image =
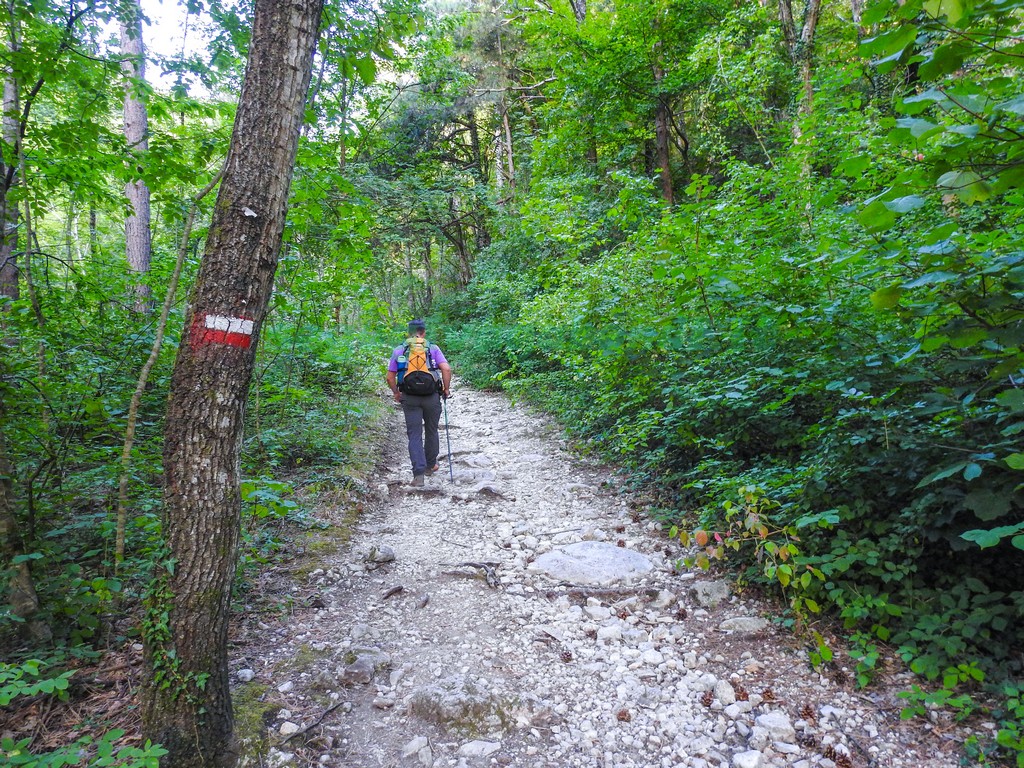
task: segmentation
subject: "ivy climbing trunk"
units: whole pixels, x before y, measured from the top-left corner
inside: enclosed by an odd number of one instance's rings
[[[324,0],[256,0],[249,56],[225,169],[173,373],[165,429],[164,466],[165,535],[167,556],[174,565],[162,571],[152,588],[145,622],[147,669],[144,697],[144,728],[146,736],[169,750],[162,764],[182,768],[229,765],[234,762],[233,721],[228,683],[227,646],[230,592],[235,571],[240,524],[240,454],[244,414],[260,330],[265,319],[281,244],[287,201]]]
[[[125,4],[125,15],[121,24],[122,71],[126,78],[123,109],[124,135],[133,163],[148,151],[148,118],[146,106],[140,96],[145,76],[145,60],[142,33],[142,12],[137,0]],[[126,256],[129,268],[135,278],[135,312],[149,312],[152,300],[151,290],[145,279],[151,262],[150,192],[145,182],[132,173],[124,188],[132,213],[125,218]],[[136,174],[142,169],[134,168]]]

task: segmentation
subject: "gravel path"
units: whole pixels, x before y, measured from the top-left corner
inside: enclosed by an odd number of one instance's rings
[[[291,591],[314,607],[250,628],[233,661],[236,700],[255,699],[262,712],[257,734],[247,738],[261,752],[249,765],[412,766],[665,766],[757,768],[771,766],[957,766],[960,747],[940,726],[901,723],[895,690],[855,691],[840,668],[827,677],[812,671],[798,640],[760,618],[771,618],[771,606],[725,593],[725,585],[699,573],[676,572],[661,527],[638,516],[607,470],[569,456],[554,425],[511,405],[503,396],[462,389],[448,403],[456,483],[449,481],[446,462],[424,489],[412,489],[404,444],[395,436],[386,448],[387,469],[372,481],[369,495],[377,499],[363,515],[350,544],[323,556]],[[538,570],[562,547],[580,542],[601,560],[584,563],[576,581],[567,584]],[[615,550],[628,560],[632,573],[617,576]]]

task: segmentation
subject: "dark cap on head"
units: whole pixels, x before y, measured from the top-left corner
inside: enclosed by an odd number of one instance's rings
[[[424,319],[414,319],[408,323],[408,329],[411,331],[425,330],[426,326]]]

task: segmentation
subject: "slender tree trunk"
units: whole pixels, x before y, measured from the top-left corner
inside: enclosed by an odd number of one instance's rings
[[[17,87],[13,72],[8,65],[4,72],[3,94],[2,137],[7,149],[5,161],[0,159],[0,227],[0,295],[14,300],[19,298],[19,275],[16,255],[18,242],[18,205],[10,201],[9,194],[17,182],[17,162],[13,155],[13,149],[19,141],[19,119],[17,113]],[[16,35],[6,42],[8,50],[16,50]],[[16,21],[11,18],[12,29]]]
[[[516,185],[514,155],[514,149],[508,111],[504,96],[502,96],[501,105],[502,119],[502,123],[505,139],[503,143],[506,154],[506,169],[508,185],[511,191],[515,190]]]
[[[655,114],[655,139],[658,163],[660,172],[662,196],[666,203],[671,206],[674,202],[674,194],[670,161],[670,145],[671,139],[669,122],[670,118],[669,111],[665,100],[665,96],[660,93],[660,85],[664,77],[664,69],[657,63],[653,69],[657,96],[657,102]]]
[[[121,24],[122,70],[126,78],[123,109],[124,133],[129,151],[134,157],[142,157],[148,150],[148,118],[146,106],[139,95],[145,76],[145,62],[142,32],[142,12],[137,0],[125,4],[125,17]],[[135,292],[135,312],[150,312],[152,297],[151,289],[145,280],[150,268],[151,255],[150,194],[148,187],[140,178],[126,183],[125,193],[133,213],[126,218],[125,229],[126,257],[130,271],[136,275]]]
[[[599,160],[596,133],[596,122],[591,116],[586,123],[586,151],[586,162],[591,171],[596,174]]]
[[[341,112],[339,122],[339,147],[338,162],[339,172],[344,174],[346,168],[347,158],[347,118],[349,94],[349,83],[348,79],[343,77],[341,87]]]
[[[433,299],[433,287],[434,273],[432,259],[432,243],[429,238],[425,242],[423,255],[425,272],[425,280],[424,303],[425,301],[424,313],[429,314],[431,310]]]
[[[479,136],[479,127],[474,110],[470,110],[466,115],[469,132],[470,144],[470,152],[481,181],[486,181],[485,169]]]
[[[417,313],[417,298],[415,288],[416,279],[413,270],[411,249],[404,243],[399,246],[401,248],[403,255],[407,286],[407,305],[410,316],[415,317]]]
[[[183,229],[175,266],[167,288],[161,313],[158,319],[154,341],[149,356],[141,369],[128,411],[125,437],[122,450],[115,535],[115,569],[124,560],[128,509],[128,487],[130,478],[131,462],[138,412],[151,370],[157,361],[161,350],[168,320],[177,290],[198,206],[201,201],[219,182],[222,174],[218,174],[209,184],[192,199]]]
[[[583,24],[586,18],[587,8],[587,0],[570,0],[570,4],[577,22],[577,27]]]
[[[794,57],[794,51],[796,43],[796,33],[794,20],[792,12],[792,7],[791,0],[778,0],[779,20],[784,42],[791,59]]]
[[[240,455],[245,407],[259,334],[266,315],[280,250],[288,195],[324,0],[256,0],[249,56],[224,173],[172,377],[165,430],[165,532],[168,554],[175,564],[160,574],[151,594],[146,640],[148,671],[144,695],[144,735],[168,749],[163,765],[184,768],[230,765],[234,761],[233,720],[228,683],[227,648],[230,595],[235,572],[240,525]]]

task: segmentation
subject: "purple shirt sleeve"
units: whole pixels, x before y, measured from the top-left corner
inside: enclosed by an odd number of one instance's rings
[[[438,366],[449,363],[440,348],[435,345],[431,345],[431,354],[435,364]]]
[[[403,353],[403,347],[399,345],[393,352],[389,361],[387,370],[395,374],[398,370],[398,357]]]

